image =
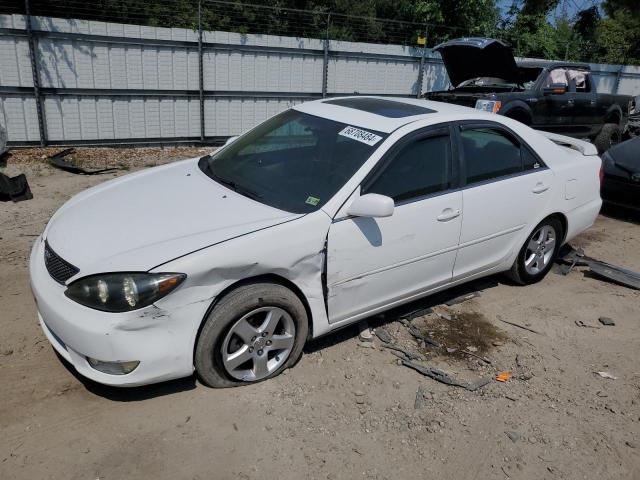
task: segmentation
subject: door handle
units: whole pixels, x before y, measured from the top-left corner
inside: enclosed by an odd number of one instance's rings
[[[569,106],[573,106],[574,104],[574,100],[568,100],[567,103]]]
[[[533,189],[532,192],[535,194],[539,194],[544,192],[548,190],[549,188],[550,187],[542,183],[538,183]]]
[[[453,219],[457,217],[462,213],[459,209],[454,210],[450,208],[447,208],[443,210],[441,214],[437,216],[437,220],[441,222],[448,221]]]

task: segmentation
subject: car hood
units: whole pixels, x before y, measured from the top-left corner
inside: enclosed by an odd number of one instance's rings
[[[243,196],[212,180],[199,169],[196,158],[146,170],[109,181],[85,191],[74,197],[55,213],[45,230],[44,235],[50,246],[60,257],[80,269],[79,277],[95,273],[122,271],[145,271],[178,257],[220,242],[300,217],[263,204]]]
[[[456,86],[467,80],[479,77],[498,77],[510,82],[517,82],[519,74],[517,65],[515,61],[511,47],[502,41],[484,38],[462,38],[444,42],[433,49],[439,52],[443,60],[452,85]]]

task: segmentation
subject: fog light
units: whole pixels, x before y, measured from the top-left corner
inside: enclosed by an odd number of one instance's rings
[[[124,375],[130,373],[137,368],[140,362],[138,361],[114,362],[110,362],[102,361],[88,357],[86,357],[88,362],[94,369],[106,374],[115,375]]]

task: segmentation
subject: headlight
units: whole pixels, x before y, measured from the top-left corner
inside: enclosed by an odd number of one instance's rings
[[[475,107],[476,109],[493,113],[497,113],[501,106],[501,101],[493,100],[477,100]]]
[[[187,277],[183,274],[173,273],[111,273],[89,276],[78,280],[72,283],[64,293],[67,297],[87,307],[108,312],[124,312],[139,309],[149,305],[170,293]]]

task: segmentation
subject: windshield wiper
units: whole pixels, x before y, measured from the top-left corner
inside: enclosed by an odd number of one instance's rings
[[[214,172],[213,167],[210,161],[212,156],[206,155],[200,159],[199,164],[200,168],[211,178],[219,183],[224,185],[238,193],[254,200],[259,200],[264,197],[248,188],[239,185],[235,182],[221,177]]]
[[[214,173],[210,166],[208,169],[211,174],[212,178],[219,183],[224,185],[238,193],[252,199],[257,200],[263,199],[261,195],[243,186],[239,185],[235,182],[221,177]]]

